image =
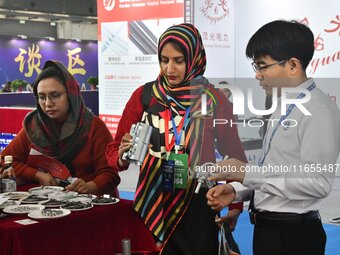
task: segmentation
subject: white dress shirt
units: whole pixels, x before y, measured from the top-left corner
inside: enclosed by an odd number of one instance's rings
[[[236,200],[242,200],[249,199],[251,190],[255,190],[254,204],[256,209],[262,211],[283,212],[304,213],[313,210],[318,210],[321,199],[326,197],[331,191],[336,171],[340,171],[340,167],[336,163],[340,148],[340,111],[333,101],[316,86],[311,92],[311,99],[302,105],[311,113],[311,116],[305,116],[299,108],[294,107],[291,112],[286,118],[285,127],[280,125],[273,136],[273,134],[277,121],[273,125],[269,121],[262,151],[266,154],[262,166],[247,165],[246,172],[243,184],[233,182],[232,184],[236,192]],[[270,119],[281,119],[280,101],[276,110],[272,115]],[[314,83],[313,79],[308,79],[297,88],[307,88]],[[296,98],[298,94],[289,94],[288,98]]]

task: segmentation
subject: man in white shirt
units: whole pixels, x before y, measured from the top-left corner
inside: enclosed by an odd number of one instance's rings
[[[220,162],[215,169],[217,173],[210,180],[230,180],[235,182],[228,184],[215,186],[207,192],[208,204],[215,210],[220,210],[233,201],[250,200],[250,217],[254,226],[253,251],[255,255],[295,254],[321,255],[325,252],[326,235],[322,225],[318,211],[321,200],[331,192],[332,186],[336,171],[340,171],[340,167],[336,162],[340,149],[340,112],[335,103],[317,87],[312,78],[307,78],[306,69],[314,54],[314,36],[308,27],[298,22],[278,20],[269,23],[260,28],[249,40],[246,51],[246,56],[254,60],[252,65],[256,74],[256,78],[269,96],[273,95],[276,87],[279,98],[277,107],[268,122],[268,128],[263,143],[262,153],[258,165],[254,166],[246,164],[235,159],[230,159]],[[288,104],[285,115],[281,113],[281,104],[285,103],[284,98],[306,101],[301,105]]]

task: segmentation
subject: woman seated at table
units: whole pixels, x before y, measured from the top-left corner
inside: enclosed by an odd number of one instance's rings
[[[34,93],[37,103],[37,109],[28,114],[24,120],[23,128],[8,146],[2,152],[1,156],[12,155],[14,159],[14,167],[16,176],[26,181],[34,181],[44,186],[58,184],[55,178],[48,172],[41,171],[27,164],[32,157],[32,154],[37,153],[52,157],[63,163],[69,170],[72,176],[77,178],[74,182],[66,187],[67,190],[98,195],[106,193],[118,196],[116,188],[120,181],[117,171],[110,167],[105,157],[105,149],[107,144],[112,141],[112,137],[104,122],[94,115],[85,107],[80,91],[78,83],[62,63],[55,61],[47,61],[34,84]]]

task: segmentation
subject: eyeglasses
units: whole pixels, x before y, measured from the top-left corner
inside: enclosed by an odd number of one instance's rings
[[[39,104],[45,104],[47,99],[48,98],[50,102],[55,103],[57,103],[59,101],[62,94],[66,93],[66,91],[62,92],[58,92],[52,93],[52,94],[47,96],[43,95],[38,95],[36,98],[36,99]]]
[[[252,62],[252,67],[255,73],[259,71],[260,73],[263,70],[275,65],[280,64],[282,64],[288,61],[289,60],[281,60],[283,61],[279,61],[271,64],[260,66],[256,65],[255,62]]]

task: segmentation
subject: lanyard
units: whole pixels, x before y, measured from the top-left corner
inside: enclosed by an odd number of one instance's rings
[[[269,140],[269,142],[265,149],[263,148],[261,153],[261,157],[259,161],[259,165],[262,166],[265,159],[269,151],[272,140],[277,131],[279,127],[282,123],[287,117],[291,112],[296,105],[295,104],[291,104],[288,108],[286,113],[287,114],[282,116],[277,124],[274,129]],[[308,89],[306,90],[311,91],[316,87],[315,83],[313,83],[306,88]],[[304,93],[300,93],[297,97],[296,99],[300,99],[304,97],[305,95]],[[267,131],[263,144],[264,147],[266,145],[267,137],[268,137],[268,133]]]
[[[180,149],[180,145],[181,137],[186,128],[189,121],[189,120],[188,116],[190,111],[190,107],[186,109],[186,112],[184,118],[184,123],[183,128],[179,129],[180,132],[178,132],[174,119],[173,115],[172,118],[172,124],[174,133],[175,143],[175,153],[178,154],[178,150]]]
[[[182,134],[184,130],[185,130],[190,118],[188,117],[190,110],[190,106],[186,111],[184,118],[182,118],[177,128],[174,121],[174,119],[171,115],[171,109],[165,111],[165,144],[167,156],[168,159],[171,150],[175,143],[175,149],[177,154],[180,147],[180,143]],[[169,141],[169,126],[170,116],[171,116],[174,135],[171,141]]]

